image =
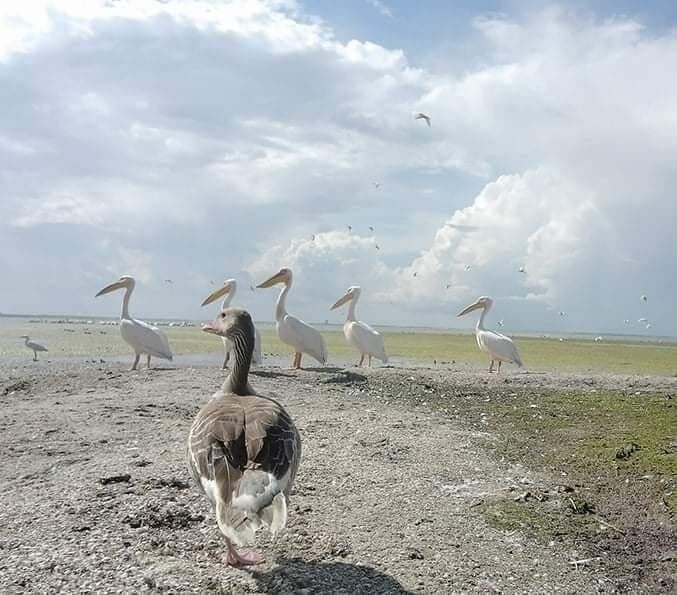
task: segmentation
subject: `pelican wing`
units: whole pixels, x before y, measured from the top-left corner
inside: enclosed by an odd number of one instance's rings
[[[502,334],[492,331],[482,330],[477,333],[477,340],[480,348],[488,353],[492,358],[514,363],[521,367],[523,365],[516,347],[512,339]]]
[[[172,360],[173,356],[168,340],[165,334],[157,328],[142,321],[131,319],[122,319],[120,323],[121,333],[124,340],[133,348],[136,353],[149,355],[165,359]]]
[[[26,346],[32,350],[39,352],[47,352],[48,350],[46,347],[36,342],[32,341],[27,341]]]
[[[327,360],[327,350],[325,342],[320,332],[303,321],[287,313],[277,324],[278,333],[280,340],[294,348],[297,352],[301,352],[310,355],[323,365]]]
[[[364,322],[358,321],[349,321],[344,324],[344,333],[348,342],[362,353],[369,354],[379,359],[386,364],[388,360],[384,347],[384,341],[381,334]]]

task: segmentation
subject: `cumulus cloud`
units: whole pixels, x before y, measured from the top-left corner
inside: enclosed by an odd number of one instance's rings
[[[407,52],[365,40],[339,40],[330,25],[290,1],[124,0],[115,1],[30,0],[0,9],[0,135],[2,227],[8,234],[39,243],[47,228],[66,229],[76,248],[68,256],[84,277],[99,279],[102,269],[137,264],[150,285],[162,276],[203,280],[235,274],[267,276],[282,265],[294,267],[298,284],[294,299],[316,318],[349,284],[367,285],[380,320],[410,324],[448,324],[450,310],[478,294],[492,294],[519,329],[552,327],[552,309],[565,309],[572,328],[617,328],[624,318],[636,318],[637,294],[651,294],[652,317],[669,317],[675,282],[669,274],[675,205],[669,198],[677,147],[676,95],[677,37],[673,31],[651,32],[630,18],[607,20],[558,8],[511,17],[479,16],[470,24],[477,55],[462,71],[438,56],[434,72],[410,63]],[[179,311],[196,287],[178,282],[172,296],[163,296],[168,310]],[[420,110],[433,116],[433,127],[420,126],[412,116]],[[86,258],[82,245],[93,237],[106,239]],[[591,313],[600,301],[606,305],[601,315]],[[254,298],[255,310],[269,300]]]

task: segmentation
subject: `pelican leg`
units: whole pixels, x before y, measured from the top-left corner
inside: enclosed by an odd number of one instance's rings
[[[303,353],[301,352],[298,353],[298,358],[297,369],[301,369],[301,365],[302,357]]]
[[[498,366],[497,373],[500,373],[501,366],[502,362],[502,360],[498,360]]]
[[[494,360],[493,359],[490,361],[489,372],[490,373],[494,372],[493,371],[494,364]]]
[[[227,351],[225,357],[223,364],[222,369],[226,369],[229,361],[230,355],[230,351]]]
[[[140,354],[136,354],[134,362],[132,367],[131,370],[136,370],[140,359]]]
[[[372,356],[370,353],[368,356],[368,367],[371,367],[372,365]]]
[[[365,354],[363,353],[362,352],[360,360],[358,364],[358,367],[362,367],[365,358]]]
[[[151,369],[151,355],[147,355],[147,369]]]
[[[301,361],[302,353],[300,352],[296,352],[294,357],[293,366],[294,369],[300,369],[301,365]]]

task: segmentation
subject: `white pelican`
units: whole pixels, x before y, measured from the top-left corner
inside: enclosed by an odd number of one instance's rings
[[[223,286],[210,294],[201,304],[203,306],[207,305],[221,297],[225,296],[221,304],[221,312],[225,311],[229,306],[235,295],[237,290],[237,283],[235,279],[230,278],[225,281]],[[252,363],[258,365],[262,363],[261,344],[260,332],[255,327],[255,336],[254,351],[252,357]],[[226,337],[222,336],[221,338],[223,342],[225,351],[225,358],[222,366],[224,370],[227,366],[233,346],[231,342]]]
[[[415,115],[414,119],[418,120],[421,119],[425,120],[429,128],[431,125],[431,118],[427,115],[423,113],[420,112]]]
[[[328,354],[325,342],[321,334],[315,329],[301,320],[287,313],[285,301],[292,284],[292,270],[283,267],[279,272],[257,286],[259,288],[268,288],[279,283],[285,284],[278,297],[276,307],[276,323],[279,340],[295,349],[295,354],[292,366],[296,369],[300,369],[303,352],[307,353],[321,363],[326,363]]]
[[[125,275],[115,282],[105,287],[97,293],[96,297],[121,289],[125,289],[120,320],[120,329],[123,340],[131,346],[135,353],[135,359],[131,370],[136,370],[141,354],[147,354],[147,365],[150,369],[151,355],[172,361],[173,357],[166,335],[156,327],[139,320],[133,319],[129,314],[129,301],[135,286],[135,281],[133,277]]]
[[[204,325],[203,330],[227,338],[233,346],[234,359],[233,368],[222,387],[198,413],[191,427],[188,438],[188,465],[195,482],[209,500],[215,513],[218,526],[225,538],[227,547],[224,563],[235,565],[249,565],[263,562],[263,556],[254,550],[239,550],[235,547],[252,543],[257,529],[266,526],[274,535],[286,525],[289,496],[298,467],[301,454],[301,442],[299,434],[290,416],[281,405],[271,398],[256,393],[247,381],[255,338],[254,327],[248,312],[233,307],[219,313],[213,324]]]
[[[33,361],[38,361],[37,352],[48,352],[48,349],[44,346],[34,341],[31,341],[29,335],[22,335],[21,338],[25,340],[25,345],[28,349],[33,351],[34,356]]]
[[[472,304],[463,309],[457,316],[461,316],[478,309],[483,309],[476,326],[476,338],[479,348],[490,356],[491,360],[489,368],[490,373],[493,371],[494,361],[498,361],[498,372],[503,361],[515,363],[520,367],[524,366],[514,343],[509,337],[493,331],[484,328],[484,319],[493,304],[493,300],[488,297],[484,296],[479,298]]]
[[[350,301],[350,304],[346,320],[343,327],[345,337],[348,343],[354,347],[362,354],[358,366],[362,366],[366,354],[368,357],[368,365],[371,366],[371,360],[373,356],[380,360],[385,364],[389,361],[384,348],[384,341],[382,335],[367,324],[356,319],[355,311],[361,292],[360,286],[350,286],[345,295],[338,300],[331,308],[332,311]]]

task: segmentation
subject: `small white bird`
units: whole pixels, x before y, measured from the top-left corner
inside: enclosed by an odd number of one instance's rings
[[[418,120],[422,119],[425,120],[429,128],[431,125],[431,118],[427,115],[421,112],[420,112],[415,115],[415,119]]]
[[[466,264],[464,268],[465,268],[466,271],[470,271],[471,269],[471,265],[467,264]]]
[[[594,341],[597,342],[601,342],[603,341],[603,337],[602,336],[598,336],[594,338]]]
[[[648,319],[644,317],[638,319],[638,323],[648,323]]]
[[[48,349],[44,346],[34,341],[31,341],[28,335],[23,335],[21,336],[25,341],[25,345],[28,349],[33,351],[34,356],[33,361],[38,361],[37,352],[48,352]]]
[[[566,316],[566,313],[563,311],[559,311],[559,316],[562,317]]]
[[[525,268],[524,266],[520,266],[518,270],[519,273],[521,273],[525,274],[526,272]]]

